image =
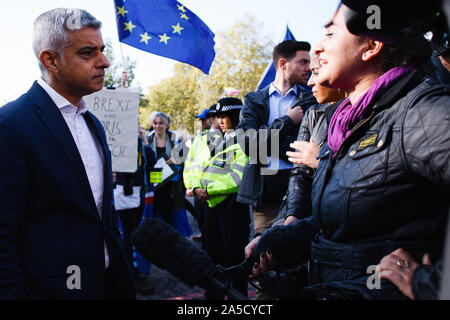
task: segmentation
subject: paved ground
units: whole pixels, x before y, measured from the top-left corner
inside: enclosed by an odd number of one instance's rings
[[[153,265],[151,271],[149,278],[151,284],[155,286],[155,294],[147,295],[137,294],[137,300],[204,300],[204,290],[198,286],[192,287],[185,284],[169,273]],[[198,227],[192,215],[187,211],[187,216],[192,229],[195,235],[199,233]],[[199,247],[201,246],[197,241],[190,240]],[[251,287],[249,295],[253,297],[253,290]]]
[[[154,266],[152,266],[151,274],[149,278],[151,283],[155,286],[155,293],[151,295],[146,295],[138,294],[136,299],[143,300],[164,300],[171,299],[194,300],[204,300],[203,289],[196,286],[192,287],[185,284],[167,272]]]

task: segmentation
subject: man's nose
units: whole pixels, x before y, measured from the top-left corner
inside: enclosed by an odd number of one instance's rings
[[[105,69],[110,67],[110,63],[108,59],[105,54],[101,53],[100,54],[100,59],[98,65],[99,68],[103,68]]]

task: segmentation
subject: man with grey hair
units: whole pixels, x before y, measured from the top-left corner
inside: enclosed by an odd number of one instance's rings
[[[101,23],[84,10],[60,8],[46,12],[39,16],[34,23],[33,46],[42,74],[29,91],[0,110],[0,215],[0,299],[108,299],[135,298],[135,287],[134,278],[119,239],[115,233],[112,200],[112,175],[110,155],[102,125],[89,111],[83,96],[102,90],[105,70],[110,65],[103,52],[104,46],[100,29]]]

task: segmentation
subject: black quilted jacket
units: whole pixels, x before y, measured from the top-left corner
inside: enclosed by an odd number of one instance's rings
[[[289,179],[288,189],[286,195],[285,211],[280,211],[280,218],[284,219],[288,216],[292,215],[300,219],[306,218],[311,215],[311,185],[314,177],[315,169],[302,165],[295,164],[292,170]],[[309,108],[303,120],[297,136],[297,141],[310,141],[311,137],[320,146],[327,141],[328,129],[328,123],[332,115],[343,100],[340,100],[331,105],[323,104],[317,105]]]
[[[341,146],[336,159],[332,159],[329,147],[325,145],[318,156],[321,160],[312,185],[312,203],[314,220],[325,238],[341,243],[359,243],[389,240],[396,246],[409,250],[419,262],[424,252],[440,254],[444,236],[449,203],[450,183],[450,87],[438,85],[419,71],[414,71],[398,81],[374,104],[370,115],[355,126],[350,135]]]
[[[286,268],[298,265],[306,259],[311,260],[310,285],[317,287],[329,285],[335,288],[348,290],[366,299],[400,299],[405,298],[393,284],[386,280],[379,290],[369,290],[367,283],[368,278],[366,267],[375,265],[386,255],[400,247],[410,253],[416,261],[421,261],[423,253],[429,253],[434,262],[441,257],[448,212],[450,188],[450,87],[438,85],[417,71],[409,74],[397,82],[374,104],[366,118],[357,124],[338,152],[336,160],[332,158],[330,147],[326,143],[318,155],[321,159],[312,184],[312,215],[287,226],[276,226],[264,232],[260,241],[263,248],[270,248],[280,266]],[[436,296],[437,265],[430,270],[424,267],[419,268],[413,279],[413,290],[416,298],[432,298]]]

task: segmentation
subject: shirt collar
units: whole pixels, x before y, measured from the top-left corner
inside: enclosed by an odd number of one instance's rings
[[[44,89],[53,101],[58,108],[61,109],[64,107],[71,106],[78,109],[78,113],[83,114],[88,111],[87,104],[85,100],[83,98],[81,99],[79,107],[74,106],[65,98],[61,95],[48,84],[41,78],[40,77],[37,81],[40,86]]]
[[[272,82],[269,87],[269,96],[270,96],[275,92],[277,92],[281,97],[282,95],[274,85],[274,83]],[[285,96],[289,95],[292,91],[297,97],[297,85],[293,85],[288,91]]]

